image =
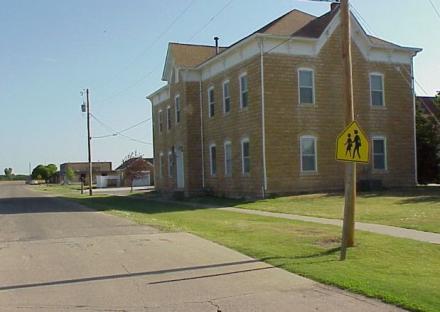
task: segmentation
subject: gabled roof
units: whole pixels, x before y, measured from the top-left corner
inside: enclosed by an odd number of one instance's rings
[[[154,162],[154,159],[152,158],[147,158],[137,157],[133,157],[135,158],[131,158],[123,162],[120,166],[115,169],[115,171],[121,171],[125,170],[135,163],[136,162],[141,160],[142,161],[149,162],[152,166]]]
[[[261,28],[253,33],[262,33],[267,34],[278,35],[282,36],[291,35],[309,23],[316,19],[316,16],[294,9]]]
[[[187,44],[171,42],[169,45],[170,52],[174,59],[175,64],[182,67],[194,67],[198,65],[207,59],[215,55],[216,55],[216,46],[203,45]],[[220,50],[221,51],[227,48],[221,47]]]
[[[296,31],[290,33],[289,35],[299,37],[315,38],[319,38],[330,23],[339,10],[340,9],[334,9],[323,15],[314,19]]]

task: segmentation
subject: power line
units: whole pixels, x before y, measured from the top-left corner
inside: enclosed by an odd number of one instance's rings
[[[189,42],[190,41],[193,39],[205,29],[211,23],[229,6],[231,5],[234,0],[230,0],[214,15],[210,18],[206,24],[204,25],[189,38]]]
[[[95,116],[94,114],[90,113],[91,117],[96,121],[102,126],[111,132],[113,132],[113,134],[106,135],[99,137],[94,137],[98,139],[101,138],[105,138],[113,136],[120,136],[132,141],[135,142],[147,145],[152,145],[152,143],[133,138],[127,135],[126,135],[122,133],[133,128],[149,120],[149,119],[142,121],[142,122],[128,128],[121,131],[118,131],[113,128]]]
[[[433,8],[438,18],[440,19],[440,13],[436,6],[435,5],[432,0],[428,0]]]
[[[103,84],[106,84],[111,81],[120,74],[132,65],[140,58],[144,55],[151,51],[151,50],[159,41],[164,35],[168,33],[171,29],[183,16],[193,5],[195,2],[195,0],[192,0],[173,20],[153,41],[151,44],[144,49],[130,62],[122,69],[110,79],[106,82]]]

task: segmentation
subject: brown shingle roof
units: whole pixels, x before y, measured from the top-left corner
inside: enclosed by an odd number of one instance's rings
[[[416,100],[417,105],[420,110],[421,110],[426,114],[432,115],[433,114],[436,118],[440,118],[440,106],[436,103],[435,98],[436,97],[417,97]]]
[[[170,50],[173,56],[175,63],[180,66],[187,67],[194,67],[215,55],[216,54],[216,50],[215,46],[199,45],[188,44],[176,43],[170,43]],[[225,48],[221,46],[220,51],[224,50]]]
[[[291,32],[290,35],[300,37],[315,38],[319,38],[323,32],[330,23],[338,11],[338,9],[335,9],[319,17],[314,19],[307,24],[303,27],[294,32]]]
[[[316,16],[311,15],[307,13],[294,9],[263,27],[254,33],[262,33],[276,35],[283,35],[281,36],[290,35],[303,27],[307,24],[316,19]]]

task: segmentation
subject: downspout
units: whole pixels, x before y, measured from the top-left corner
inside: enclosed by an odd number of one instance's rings
[[[265,95],[264,72],[264,40],[265,39],[261,38],[260,43],[260,70],[261,78],[260,76],[261,84],[261,115],[262,143],[263,177],[263,198],[264,198],[268,188],[267,178],[266,157],[266,141],[265,118]]]
[[[203,105],[202,86],[202,79],[200,75],[199,88],[199,93],[200,113],[200,124],[201,144],[201,152],[202,172],[202,188],[204,191],[205,187],[205,177],[204,158],[204,138],[203,119]]]
[[[415,172],[415,180],[416,186],[418,183],[418,175],[417,148],[417,144],[416,123],[416,102],[415,87],[414,66],[414,60],[412,57],[411,62],[411,82],[413,101],[413,121],[414,141],[414,148]]]

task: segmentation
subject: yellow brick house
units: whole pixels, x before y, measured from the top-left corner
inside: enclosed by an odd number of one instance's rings
[[[318,17],[296,10],[291,11],[229,47],[210,46],[174,43],[169,44],[162,78],[168,84],[147,97],[153,105],[154,156],[156,188],[163,192],[182,192],[187,196],[208,192],[218,196],[235,197],[262,197],[268,195],[343,189],[344,166],[335,160],[335,141],[340,131],[344,128],[343,71],[339,7],[335,4],[328,13]],[[368,35],[352,15],[353,74],[356,118],[371,140],[371,164],[358,166],[358,180],[379,180],[385,187],[416,185],[416,168],[414,91],[412,87],[413,59],[420,49],[404,47]]]

